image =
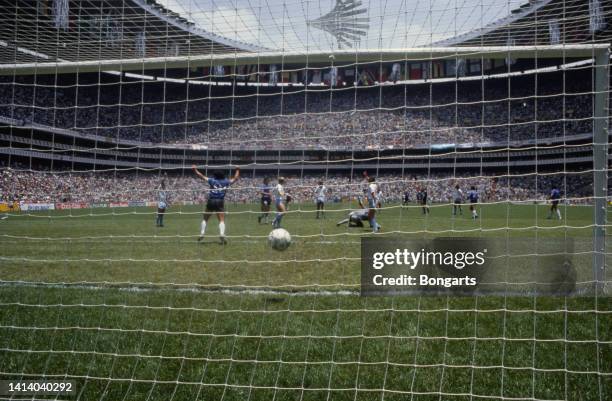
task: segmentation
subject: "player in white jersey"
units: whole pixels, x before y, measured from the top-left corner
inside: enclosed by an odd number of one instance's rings
[[[364,176],[366,179],[367,185],[366,192],[366,196],[368,203],[368,219],[370,223],[373,233],[376,233],[380,231],[381,227],[376,220],[376,213],[378,205],[378,195],[379,189],[378,185],[375,181],[375,177],[369,177],[365,171]]]
[[[316,208],[317,212],[316,213],[316,219],[319,219],[320,217],[324,217],[324,209],[326,198],[327,189],[323,182],[324,181],[319,181],[317,186],[314,192]]]
[[[271,225],[275,228],[280,228],[281,222],[284,215],[286,211],[285,200],[285,191],[284,187],[285,179],[284,177],[279,177],[278,182],[274,189],[274,198],[275,204],[277,211],[274,219]]]
[[[377,199],[377,208],[379,209],[377,212],[379,215],[383,206],[383,193],[379,186],[378,188]]]
[[[463,201],[463,192],[460,188],[457,184],[453,192],[453,216],[456,216],[458,210],[460,215],[462,215],[462,209],[461,205]]]
[[[162,180],[159,191],[158,196],[158,206],[156,220],[156,227],[164,227],[163,221],[166,210],[168,206],[168,199],[166,189],[166,184],[165,180]]]

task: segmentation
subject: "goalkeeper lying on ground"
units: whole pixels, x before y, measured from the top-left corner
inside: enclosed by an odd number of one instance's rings
[[[358,202],[361,209],[352,211],[349,213],[348,218],[342,220],[337,223],[337,226],[348,223],[348,227],[364,227],[363,221],[368,221],[368,209],[364,208],[361,198],[358,198]]]

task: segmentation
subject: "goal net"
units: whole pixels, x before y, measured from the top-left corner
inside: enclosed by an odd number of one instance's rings
[[[603,400],[612,398],[612,306],[609,289],[608,189],[609,1],[579,1],[427,3],[392,1],[387,5],[354,1],[235,4],[192,2],[56,0],[35,2],[1,1],[0,89],[0,399],[165,400]],[[487,243],[491,262],[483,290],[455,293],[435,277],[432,291],[394,287],[370,296],[363,284],[371,244]],[[284,237],[271,235],[275,227],[287,230],[292,240],[287,249],[278,250]],[[62,386],[63,392],[41,387],[51,383]]]

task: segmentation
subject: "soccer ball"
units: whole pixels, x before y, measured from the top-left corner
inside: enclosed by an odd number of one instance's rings
[[[288,248],[291,243],[291,236],[287,230],[280,228],[278,228],[271,231],[268,237],[268,241],[270,246],[275,250],[282,251]]]

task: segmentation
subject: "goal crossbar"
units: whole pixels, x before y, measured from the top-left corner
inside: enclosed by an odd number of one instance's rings
[[[216,65],[231,65],[235,66],[259,64],[307,64],[352,63],[356,64],[380,62],[433,60],[442,60],[463,58],[504,59],[508,57],[517,58],[538,58],[542,59],[559,58],[593,58],[609,49],[609,44],[590,44],[586,45],[513,46],[471,47],[427,47],[388,49],[336,50],[332,52],[283,52],[279,51],[212,54],[193,56],[165,57],[152,57],[133,59],[93,60],[75,62],[63,61],[4,64],[0,65],[0,75],[24,75],[35,74],[80,73],[111,70],[136,71],[157,69],[206,67]]]

